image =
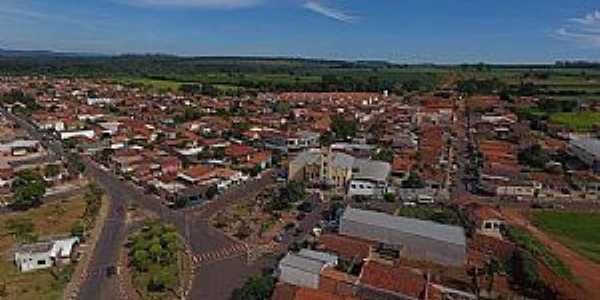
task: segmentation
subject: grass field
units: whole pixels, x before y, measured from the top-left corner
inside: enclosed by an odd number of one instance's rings
[[[56,278],[49,270],[43,270],[25,273],[20,273],[17,269],[12,260],[14,248],[17,244],[13,237],[7,232],[6,225],[10,220],[21,219],[30,219],[34,226],[34,233],[40,237],[70,233],[71,226],[83,216],[86,204],[81,197],[75,197],[63,201],[50,203],[28,211],[0,215],[0,285],[4,286],[6,295],[0,297],[0,299],[22,299],[26,300],[49,299],[61,299],[66,282]]]
[[[174,81],[165,80],[161,80],[147,79],[141,78],[143,79],[127,79],[119,80],[118,83],[125,85],[141,85],[148,88],[157,90],[166,90],[177,91],[182,83]]]
[[[595,125],[600,127],[600,112],[588,112],[570,113],[566,113],[561,113],[550,114],[550,122],[562,125],[568,128],[576,130],[591,130]]]
[[[554,236],[562,243],[576,252],[588,258],[597,263],[600,263],[600,213],[574,212],[538,211],[533,214],[533,220],[538,227]]]

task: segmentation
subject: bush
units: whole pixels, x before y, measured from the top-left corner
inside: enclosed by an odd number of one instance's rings
[[[233,300],[257,300],[270,299],[274,289],[275,284],[275,280],[272,276],[268,275],[257,277],[253,277],[247,280],[242,288],[234,291],[231,298]]]
[[[161,224],[155,221],[151,221],[146,223],[144,227],[129,238],[128,244],[129,256],[133,269],[134,277],[138,287],[142,287],[149,292],[162,292],[175,289],[178,281],[179,271],[178,265],[179,259],[179,255],[182,250],[182,242],[181,238],[172,227]]]

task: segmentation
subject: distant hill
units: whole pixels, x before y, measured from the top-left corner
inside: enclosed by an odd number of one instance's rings
[[[80,57],[103,56],[99,54],[80,53],[70,52],[58,52],[46,50],[22,50],[4,49],[0,48],[0,57],[28,58],[43,57]]]

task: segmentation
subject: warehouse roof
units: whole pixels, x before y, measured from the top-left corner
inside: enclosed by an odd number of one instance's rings
[[[585,138],[583,139],[575,139],[571,140],[571,144],[588,152],[597,157],[600,157],[600,139],[590,138]]]
[[[402,217],[394,216],[388,214],[371,211],[357,209],[348,207],[345,211],[342,217],[342,228],[344,220],[370,225],[382,228],[386,228],[403,232],[413,235],[429,238],[449,243],[460,245],[466,245],[466,236],[462,227],[445,225],[434,222]]]

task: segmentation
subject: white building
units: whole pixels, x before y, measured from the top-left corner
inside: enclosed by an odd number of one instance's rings
[[[14,257],[15,263],[21,272],[26,272],[41,269],[49,268],[58,263],[69,263],[71,255],[74,249],[79,243],[79,238],[75,237],[24,245],[20,246],[15,253]]]
[[[94,130],[79,130],[77,131],[60,132],[60,136],[61,140],[65,140],[76,137],[85,137],[91,139],[95,137],[95,133]]]
[[[297,286],[315,289],[319,289],[319,284],[320,274],[322,270],[328,267],[336,266],[338,262],[337,256],[326,253],[306,249],[302,249],[298,254],[289,253],[279,262],[279,280],[282,282]]]
[[[115,99],[111,98],[87,98],[87,105],[93,106],[94,105],[104,105],[111,104],[115,102]]]

